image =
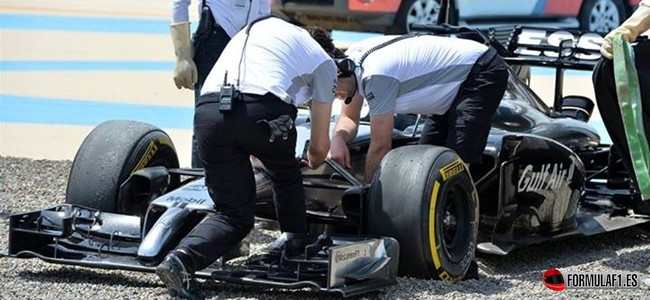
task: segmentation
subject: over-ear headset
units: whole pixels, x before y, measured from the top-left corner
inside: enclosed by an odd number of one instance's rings
[[[339,76],[342,77],[349,77],[355,74],[355,70],[357,67],[356,63],[351,59],[350,59],[346,57],[342,58],[335,58],[335,62],[339,72]]]

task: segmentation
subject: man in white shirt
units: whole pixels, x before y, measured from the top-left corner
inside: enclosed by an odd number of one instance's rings
[[[352,45],[346,52],[346,57],[337,60],[339,75],[337,98],[352,102],[342,107],[340,117],[336,124],[330,152],[331,158],[346,167],[350,167],[350,154],[346,144],[356,136],[362,104],[365,98],[370,108],[371,140],[366,160],[365,181],[370,182],[380,161],[391,148],[394,121],[393,114],[423,114],[428,115],[420,143],[444,146],[456,151],[467,164],[480,163],[489,132],[492,118],[504,94],[508,80],[507,65],[497,54],[495,49],[474,41],[422,34],[417,36],[385,36],[367,39]]]
[[[333,44],[323,45],[313,39],[306,30],[274,17],[259,19],[234,36],[209,74],[203,87],[194,118],[194,131],[198,141],[200,158],[205,169],[205,178],[209,193],[214,202],[217,213],[198,225],[164,260],[157,268],[157,273],[172,294],[194,299],[200,299],[191,288],[191,278],[183,276],[206,267],[238,244],[252,228],[254,223],[254,202],[256,190],[254,175],[249,156],[254,156],[262,162],[272,181],[277,215],[281,231],[288,233],[284,249],[288,255],[304,252],[304,246],[308,242],[305,203],[300,167],[296,155],[297,132],[293,124],[297,114],[297,106],[309,101],[311,105],[311,136],[306,158],[302,163],[314,169],[324,162],[330,146],[329,129],[331,110],[337,78],[337,69],[330,53],[323,49],[334,49]]]
[[[613,40],[615,35],[622,34],[624,41],[632,43],[643,33],[650,30],[650,0],[642,0],[637,9],[625,22],[604,37],[601,52],[603,56],[593,71],[593,81],[596,101],[605,126],[613,143],[613,149],[616,154],[621,157],[624,168],[634,177],[634,170],[626,137],[626,132],[621,115],[614,74],[613,49]],[[646,139],[650,140],[650,41],[643,41],[633,46],[634,56],[639,82],[642,106],[643,123]],[[635,182],[632,182],[633,192],[637,213],[650,213],[650,201],[641,201]]]
[[[170,29],[176,57],[176,66],[174,72],[174,82],[178,89],[185,88],[195,90],[195,105],[199,98],[199,92],[204,81],[226,45],[235,34],[251,22],[261,17],[270,15],[270,0],[211,0],[199,1],[199,10],[200,20],[196,32],[190,37],[189,7],[192,0],[173,0],[172,13],[172,22]],[[197,168],[201,167],[197,151],[196,141],[193,136],[192,147],[192,167]]]

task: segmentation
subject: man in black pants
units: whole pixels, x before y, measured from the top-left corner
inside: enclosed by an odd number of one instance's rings
[[[300,253],[308,242],[304,193],[300,168],[295,154],[297,133],[293,125],[297,112],[296,106],[311,100],[311,136],[305,165],[314,169],[324,162],[330,145],[329,132],[331,109],[336,83],[336,66],[329,53],[303,29],[277,18],[262,18],[234,36],[206,80],[194,117],[194,130],[199,146],[199,152],[206,174],[205,178],[209,193],[215,204],[216,214],[198,225],[164,260],[157,268],[156,272],[172,294],[193,299],[201,299],[191,287],[191,274],[208,266],[239,243],[254,226],[254,201],[256,189],[253,171],[249,157],[253,155],[263,163],[272,181],[277,215],[281,230],[288,235],[283,249],[288,255]],[[227,94],[233,94],[230,105],[223,99]],[[226,72],[226,82],[231,85],[223,85]],[[332,44],[324,48],[333,48]]]
[[[492,118],[505,92],[508,80],[507,66],[494,49],[474,41],[429,35],[416,36],[385,36],[364,40],[354,44],[347,50],[344,59],[349,63],[339,63],[339,80],[336,98],[350,100],[350,105],[342,106],[340,116],[336,124],[330,152],[331,157],[345,167],[350,167],[350,154],[346,144],[356,136],[363,100],[367,101],[369,106],[371,140],[366,160],[365,181],[370,182],[380,161],[391,148],[395,114],[424,114],[429,116],[420,143],[445,146],[456,151],[466,164],[481,163],[481,156],[488,138]]]
[[[634,174],[630,153],[619,105],[614,74],[614,69],[612,45],[614,36],[621,33],[625,41],[632,42],[642,33],[650,28],[650,0],[644,0],[639,4],[639,8],[619,27],[608,34],[605,38],[601,49],[602,57],[593,72],[593,81],[597,104],[605,126],[612,141],[614,150],[622,159],[623,165],[629,174]],[[637,44],[633,47],[636,68],[638,73],[643,113],[643,122],[646,138],[650,141],[650,41],[645,41]],[[650,201],[641,201],[637,189],[633,183],[633,188],[635,192],[634,203],[639,213],[650,213]]]
[[[494,49],[474,41],[429,35],[407,36],[386,36],[364,40],[352,45],[346,52],[346,56],[338,61],[339,75],[337,98],[343,99],[350,104],[342,106],[340,116],[335,126],[330,153],[331,158],[343,166],[350,168],[350,152],[346,144],[356,136],[363,100],[368,101],[370,118],[371,140],[366,158],[365,171],[365,182],[370,183],[381,160],[392,148],[394,114],[429,114],[419,143],[445,146],[455,151],[467,165],[481,162],[491,125],[491,120],[499,105],[507,87],[508,75],[507,66]],[[478,265],[472,260],[464,279],[478,279]]]
[[[172,22],[170,30],[176,56],[176,66],[174,72],[174,82],[178,89],[185,88],[194,90],[195,106],[199,99],[201,89],[206,78],[227,44],[236,33],[251,22],[261,17],[270,15],[270,5],[268,0],[247,0],[243,1],[225,0],[209,0],[199,1],[200,20],[197,29],[192,38],[190,38],[190,26],[188,10],[192,0],[173,0],[172,11]],[[192,154],[191,167],[196,168],[201,168],[196,139],[193,135],[192,140]]]

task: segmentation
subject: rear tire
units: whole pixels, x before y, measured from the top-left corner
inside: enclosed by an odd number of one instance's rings
[[[470,175],[465,165],[455,152],[446,148],[422,145],[398,147],[388,153],[381,162],[370,188],[370,198],[368,218],[368,232],[372,234],[394,237],[400,242],[399,275],[427,279],[443,279],[455,283],[461,281],[466,274],[474,258],[478,231],[478,196]]]
[[[169,136],[162,130],[152,125],[136,121],[122,120],[111,120],[100,124],[92,130],[82,143],[74,159],[68,180],[66,195],[66,203],[84,206],[106,212],[135,214],[129,209],[134,205],[130,203],[120,203],[118,197],[120,187],[130,176],[134,172],[145,167],[158,166],[163,166],[167,168],[179,168],[179,163],[175,148]],[[135,215],[140,214],[144,216],[144,212],[136,212]]]

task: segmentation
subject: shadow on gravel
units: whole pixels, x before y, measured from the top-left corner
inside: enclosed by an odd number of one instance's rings
[[[596,236],[586,237],[574,237],[555,241],[544,244],[531,246],[514,251],[505,256],[479,255],[478,259],[481,271],[494,276],[537,282],[541,280],[543,272],[551,268],[566,269],[573,269],[577,266],[582,265],[579,271],[590,271],[589,264],[598,262],[613,269],[620,269],[622,265],[630,266],[634,264],[624,262],[623,260],[648,260],[649,253],[642,251],[634,251],[618,255],[619,250],[644,245],[650,245],[650,240],[645,233],[647,232],[639,228],[628,228]],[[630,271],[640,271],[638,270],[626,270]],[[635,264],[641,268],[640,264]]]
[[[430,295],[442,296],[453,293],[456,297],[460,291],[464,295],[472,294],[484,296],[497,295],[512,287],[510,283],[493,278],[482,276],[480,280],[468,280],[457,284],[453,284],[440,280],[425,280],[400,277],[397,285],[356,296],[345,298],[350,300],[373,299],[425,299]],[[274,289],[246,285],[242,285],[212,281],[203,281],[200,288],[207,299],[219,299],[219,294],[227,294],[233,298],[252,298],[269,300],[274,299],[293,299],[297,300],[308,299],[329,300],[342,299],[341,294],[334,292],[324,292],[316,290],[304,289],[296,290]]]
[[[119,285],[123,286],[141,288],[152,288],[161,287],[162,283],[156,282],[152,282],[142,279],[125,275],[118,272],[102,273],[100,271],[83,269],[72,267],[61,267],[61,268],[39,271],[32,271],[30,270],[20,271],[17,276],[27,281],[44,282],[71,284],[83,284],[104,285],[115,286]]]
[[[262,299],[269,300],[276,299],[301,300],[306,299],[333,300],[342,299],[341,294],[332,292],[311,291],[310,289],[291,290],[287,289],[275,289],[259,287],[248,285],[242,285],[208,281],[201,283],[201,290],[206,299],[221,299],[225,293],[229,298],[236,299],[242,298],[247,299]],[[347,300],[374,299],[393,299],[384,291],[376,291],[356,296],[345,298]],[[391,288],[385,289],[390,290]]]

